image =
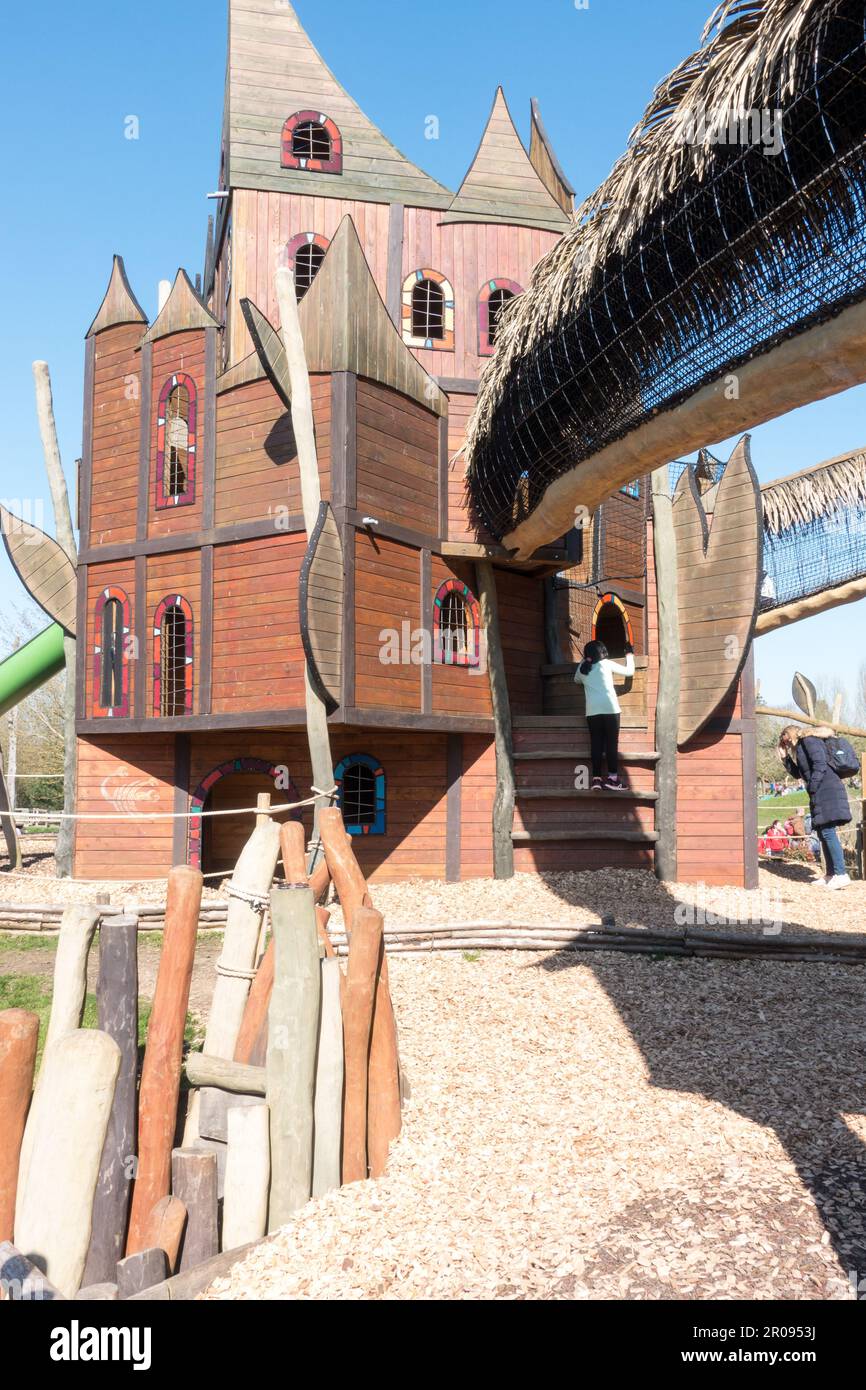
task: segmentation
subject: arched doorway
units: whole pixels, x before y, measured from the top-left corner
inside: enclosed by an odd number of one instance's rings
[[[239,757],[220,764],[202,780],[192,797],[190,809],[193,814],[189,823],[188,862],[206,874],[231,872],[252,829],[252,816],[196,816],[199,811],[227,811],[255,806],[259,792],[269,792],[274,804],[290,804],[299,800],[294,784],[288,776],[286,768],[259,758]],[[280,823],[289,818],[301,819],[300,811],[295,811],[288,817],[280,817]]]
[[[614,593],[607,593],[601,596],[593,614],[592,627],[592,638],[604,644],[611,658],[618,659],[625,655],[626,644],[633,644],[633,632],[628,614],[621,600]]]

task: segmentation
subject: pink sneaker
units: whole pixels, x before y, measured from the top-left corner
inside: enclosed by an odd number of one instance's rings
[[[618,776],[608,776],[604,783],[604,789],[610,791],[625,791],[628,789]]]

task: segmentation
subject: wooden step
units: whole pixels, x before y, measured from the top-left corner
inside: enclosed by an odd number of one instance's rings
[[[591,755],[588,747],[582,750],[560,748],[547,750],[518,751],[513,754],[514,761],[579,760],[586,760]],[[635,763],[654,764],[659,761],[659,753],[654,751],[650,752],[636,752],[620,747],[619,752],[620,763]]]
[[[574,829],[519,831],[512,832],[513,843],[543,842],[590,841],[616,841],[643,844],[654,844],[659,840],[659,834],[654,831],[625,830],[600,826],[592,830],[578,830]]]
[[[606,806],[619,801],[638,801],[644,803],[653,803],[659,798],[656,791],[642,791],[631,789],[614,792],[571,789],[522,788],[518,787],[516,793],[518,800],[533,799],[590,799]]]

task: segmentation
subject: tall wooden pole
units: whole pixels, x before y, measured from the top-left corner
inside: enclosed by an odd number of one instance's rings
[[[493,858],[495,879],[509,879],[514,875],[513,827],[516,796],[511,711],[500,632],[496,586],[492,564],[488,561],[477,561],[476,569],[482,624],[486,639],[486,657],[494,722],[497,782],[493,812]]]
[[[33,367],[38,421],[54,514],[56,539],[73,565],[77,565],[77,548],[66,480],[63,470],[54,414],[50,375],[47,362],[35,361]],[[76,638],[66,634],[64,638],[65,666],[64,710],[64,811],[68,817],[74,813],[76,798],[76,710],[75,703],[76,681]],[[55,854],[58,877],[70,877],[73,870],[74,820],[64,818],[60,823]]]
[[[39,1026],[38,1014],[19,1009],[10,1009],[0,1013],[0,1243],[12,1240],[21,1146],[28,1111],[31,1099]]]
[[[680,683],[680,650],[678,600],[677,549],[668,466],[655,469],[651,478],[653,518],[653,539],[658,615],[659,671],[655,729],[656,747],[658,754],[655,775],[656,802],[655,820],[658,837],[655,857],[656,873],[661,881],[675,881],[677,877],[677,761]]]
[[[282,336],[286,352],[291,389],[291,415],[298,457],[303,513],[308,543],[316,526],[321,498],[321,491],[310,384],[299,317],[294,277],[290,269],[282,267],[275,272],[276,292],[279,306]],[[327,793],[333,785],[333,764],[325,703],[311,685],[308,668],[305,664],[305,696],[307,731],[314,786]],[[328,795],[317,796],[314,808],[314,831],[309,869],[311,873],[322,854],[318,824],[320,812],[331,803]]]

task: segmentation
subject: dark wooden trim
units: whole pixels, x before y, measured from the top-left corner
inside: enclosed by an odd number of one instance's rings
[[[417,549],[428,548],[437,553],[440,547],[440,538],[389,522],[381,522],[374,528],[370,528],[373,535],[380,536],[405,544]],[[345,520],[362,530],[366,529],[362,524],[364,513],[351,508],[346,510]]]
[[[77,732],[82,737],[104,736],[108,733],[135,734],[151,733],[157,736],[183,732],[248,731],[303,728],[306,723],[306,712],[301,707],[281,710],[245,711],[241,713],[182,716],[173,718],[150,717],[112,720],[89,718],[78,721]],[[491,718],[432,714],[427,716],[386,709],[341,708],[328,719],[331,726],[337,728],[375,728],[446,733],[476,733],[493,735],[493,722]]]
[[[355,583],[356,575],[356,535],[354,526],[343,525],[339,527],[343,553],[344,577],[343,604],[343,622],[341,638],[341,707],[351,708],[355,703],[356,643]]]
[[[209,531],[214,529],[216,492],[216,402],[217,346],[218,328],[212,327],[205,330],[205,392],[202,470],[201,476],[202,498],[202,530]]]
[[[151,683],[147,657],[148,651],[147,633],[148,627],[147,596],[147,561],[145,555],[140,554],[135,557],[134,606],[133,625],[136,642],[136,662],[133,675],[133,698],[134,722],[144,720],[147,706],[147,698]],[[115,721],[119,724],[131,721]]]
[[[357,375],[353,373],[346,373],[345,408],[345,492],[346,506],[350,508],[357,507]]]
[[[81,553],[80,560],[89,563],[113,562],[141,555],[153,555],[199,548],[204,545],[215,546],[274,536],[275,532],[274,517],[270,516],[256,521],[241,522],[211,529],[150,538],[132,543],[92,547]],[[298,513],[288,515],[286,526],[279,526],[279,534],[292,534],[305,532],[303,515]]]
[[[151,431],[152,389],[152,344],[146,341],[141,347],[140,384],[141,394],[140,409],[139,468],[136,540],[141,541],[146,540],[147,536],[150,507],[150,453]]]
[[[212,702],[213,646],[214,609],[213,604],[214,562],[213,546],[205,544],[201,551],[200,592],[200,629],[198,691],[199,712],[203,715],[210,714]]]
[[[431,551],[425,548],[420,551],[419,564],[420,612],[420,627],[425,634],[424,651],[425,658],[420,666],[421,692],[421,713],[426,716],[432,713],[433,697],[432,637],[433,633],[432,610],[433,604]]]
[[[336,512],[357,506],[357,375],[350,372],[334,372],[331,379],[331,483],[332,505]]]
[[[403,204],[392,203],[389,208],[389,220],[386,305],[391,318],[397,328],[401,330],[405,209]]]
[[[757,780],[757,755],[756,690],[754,656],[754,647],[752,643],[741,677],[742,729],[741,747],[744,815],[743,829],[744,841],[744,886],[748,889],[755,889],[759,887]]]
[[[448,512],[449,490],[449,459],[448,436],[448,416],[441,416],[439,422],[438,486],[438,528],[441,541],[447,541],[449,534],[449,517]]]
[[[83,446],[80,470],[80,483],[78,500],[79,526],[79,552],[86,550],[89,543],[91,523],[93,448],[93,433],[95,378],[95,363],[96,343],[95,338],[88,338],[85,348],[84,410],[83,415]]]
[[[174,795],[173,810],[178,815],[186,813],[189,809],[191,758],[191,741],[188,733],[176,733],[174,743]],[[186,864],[187,860],[188,832],[188,820],[178,819],[173,822],[173,865]]]
[[[86,676],[91,654],[88,649],[87,637],[88,579],[88,565],[79,563],[77,575],[76,658],[75,666],[76,692],[76,720],[83,719],[88,712],[85,705],[86,697]]]
[[[494,719],[485,717],[411,713],[389,709],[340,708],[331,721],[335,726],[356,727],[372,727],[448,733],[452,732],[493,734]]]
[[[703,734],[716,733],[729,733],[739,735],[743,734],[745,730],[744,720],[736,717],[727,718],[723,716],[718,716],[710,719],[682,748],[689,749]]]
[[[468,394],[477,395],[480,387],[479,381],[475,379],[467,379],[443,377],[435,378],[441,390],[447,394]]]
[[[447,736],[446,756],[446,882],[459,882],[461,878],[461,823],[462,801],[463,749],[463,734],[450,732]]]

